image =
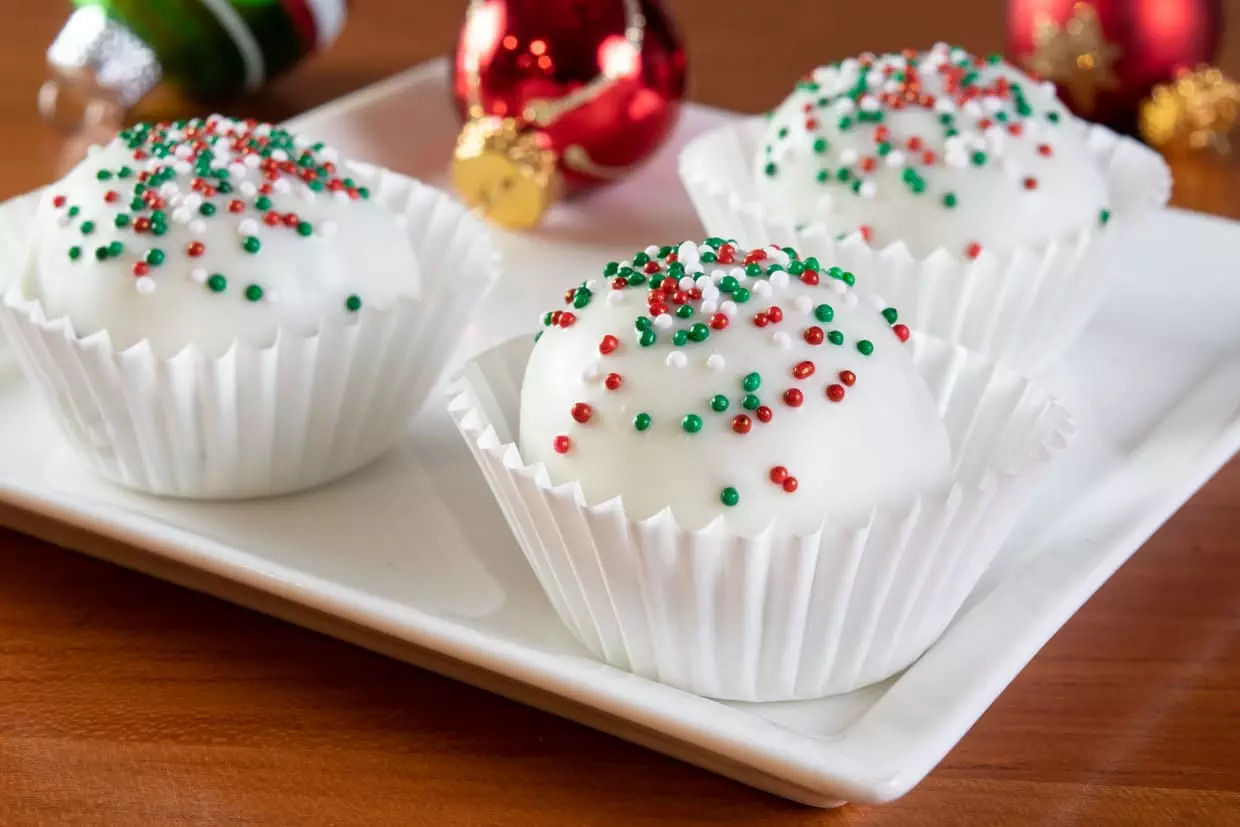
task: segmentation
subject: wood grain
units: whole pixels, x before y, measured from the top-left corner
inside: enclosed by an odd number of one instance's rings
[[[1231,464],[1154,537],[1053,640],[931,776],[903,800],[882,808],[849,807],[826,813],[799,807],[565,721],[403,664],[15,533],[0,530],[0,825],[754,824],[927,825],[1235,825],[1240,819],[1240,463]],[[742,0],[679,0],[671,4],[688,41],[694,98],[711,104],[756,112],[781,96],[791,78],[820,60],[864,48],[893,48],[941,36],[985,52],[1001,43],[1004,5],[994,0],[933,4],[909,0],[850,4],[805,0],[766,0],[752,26],[737,22],[755,6]],[[227,111],[278,120],[450,49],[463,3],[358,0],[346,33],[333,50],[251,100],[233,103]],[[63,5],[45,0],[5,0],[0,41],[0,198],[39,186],[55,174],[64,146],[34,115],[32,96],[41,78],[43,50],[63,18]],[[1176,204],[1240,218],[1240,161],[1201,157],[1176,162]],[[1221,63],[1240,76],[1240,1],[1226,0],[1229,21]],[[145,107],[147,116],[192,111],[185,103],[163,96]]]

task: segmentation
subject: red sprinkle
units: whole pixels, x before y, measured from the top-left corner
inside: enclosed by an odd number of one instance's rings
[[[843,400],[845,395],[845,390],[843,386],[838,384],[831,384],[826,387],[826,395],[829,400],[833,402],[839,402]]]
[[[793,388],[789,388],[783,392],[783,401],[790,407],[798,407],[802,405],[803,401],[803,393],[799,389]]]
[[[573,405],[571,409],[571,415],[573,419],[579,423],[584,423],[588,422],[592,414],[592,409],[589,404],[582,402],[578,402]]]
[[[657,261],[651,260],[646,263],[643,269],[646,274],[652,274],[657,272],[661,269]]]
[[[745,434],[750,431],[752,423],[750,417],[744,414],[739,414],[733,418],[731,425],[733,431],[739,434]]]
[[[982,250],[982,246],[977,242],[970,242],[966,247],[966,256],[970,259],[976,259],[980,254]]]
[[[622,378],[620,374],[612,372],[607,375],[604,380],[605,387],[609,390],[617,390],[622,384]]]
[[[557,435],[553,442],[553,447],[556,452],[560,454],[565,454],[571,449],[571,439],[566,435]]]
[[[66,196],[62,195],[58,195],[53,198],[52,202],[54,207],[59,208],[64,207],[67,202]]]
[[[795,477],[789,476],[782,483],[783,490],[788,493],[792,493],[796,491],[798,487],[798,482]]]
[[[286,227],[295,227],[299,225],[300,220],[296,213],[288,212],[283,217],[283,221]]]
[[[850,387],[854,385],[856,378],[855,374],[849,370],[844,370],[839,372],[838,376],[843,384]]]
[[[805,269],[800,276],[802,282],[810,286],[817,286],[819,283],[819,274],[817,271],[810,269]]]
[[[789,473],[786,467],[778,465],[772,467],[769,472],[769,477],[772,482],[776,484],[781,484],[789,477]]]
[[[244,202],[238,199],[235,199],[229,202],[228,209],[230,213],[241,213],[245,208]]]
[[[200,241],[193,241],[186,245],[186,254],[190,257],[200,257],[205,251],[205,245]]]
[[[279,214],[273,211],[268,211],[263,218],[265,224],[269,226],[276,226],[280,224],[281,218]]]
[[[934,165],[937,161],[937,156],[932,150],[926,150],[922,155],[922,162],[926,165]]]
[[[623,277],[615,277],[611,283],[612,288],[615,290],[620,290],[626,288],[629,282]]]
[[[902,342],[906,342],[910,335],[910,329],[905,325],[900,323],[893,326],[892,329],[895,334]]]
[[[612,354],[619,346],[619,341],[617,337],[611,334],[607,334],[602,337],[599,346],[599,352],[604,355]]]
[[[135,277],[141,277],[146,276],[149,272],[149,265],[144,261],[137,261],[132,268],[132,272]]]
[[[872,156],[866,156],[860,160],[859,165],[862,171],[867,172],[871,172],[877,167],[877,160]]]
[[[1043,143],[1038,145],[1037,149],[1038,153],[1044,157],[1050,157],[1053,153],[1052,147],[1048,144]]]
[[[865,242],[870,243],[872,239],[872,228],[868,225],[860,225],[859,230]]]
[[[1023,185],[1026,190],[1035,190],[1038,185],[1038,180],[1034,177],[1030,176],[1023,179]]]
[[[757,327],[762,328],[767,326],[770,320],[767,314],[762,312],[757,312],[752,318],[752,323]]]
[[[765,260],[767,257],[767,252],[760,248],[748,252],[742,264],[747,265]]]
[[[1020,136],[1023,132],[1023,125],[1018,122],[1008,124],[1008,133],[1014,136]]]
[[[803,379],[812,375],[815,370],[815,366],[813,362],[808,360],[804,360],[796,364],[792,370],[792,375],[798,379]]]
[[[709,323],[710,327],[715,330],[723,330],[728,326],[729,320],[726,314],[720,313],[716,313],[712,315]]]
[[[918,136],[911,136],[906,143],[907,150],[915,152],[921,150],[923,144],[922,139]]]
[[[825,338],[824,330],[818,326],[810,326],[803,332],[803,338],[808,344],[816,346],[822,344]]]
[[[755,412],[759,422],[766,423],[770,422],[773,416],[773,410],[767,406],[763,405],[757,408]]]
[[[558,323],[561,328],[567,328],[574,324],[576,320],[575,314],[566,311],[561,313]]]
[[[771,323],[778,323],[782,321],[783,317],[782,309],[777,306],[771,306],[766,312],[767,317]]]
[[[110,190],[105,193],[104,197],[104,201],[108,203],[115,203],[119,198],[119,193],[113,190]]]

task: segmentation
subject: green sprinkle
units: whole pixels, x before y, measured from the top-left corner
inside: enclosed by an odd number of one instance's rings
[[[145,261],[152,266],[158,266],[163,263],[166,257],[164,251],[158,248],[150,248],[145,255]]]
[[[752,392],[758,390],[761,384],[761,375],[757,372],[750,372],[743,377],[742,382],[743,389],[747,392]]]
[[[101,246],[95,249],[95,258],[100,261],[106,260],[109,256],[109,252],[107,246]]]
[[[857,341],[856,348],[863,356],[868,356],[872,354],[874,349],[874,345],[871,341],[864,339]]]
[[[95,226],[95,222],[88,220],[81,223],[80,228],[82,235],[88,235],[94,232]]]
[[[152,222],[150,230],[153,235],[157,237],[163,236],[166,232],[167,228],[165,224]]]
[[[880,157],[886,157],[890,152],[892,148],[890,143],[886,142],[881,142],[876,147],[876,154]]]
[[[851,175],[851,173],[849,169],[845,167],[841,167],[836,172],[836,179],[841,182],[848,181]]]
[[[362,300],[355,294],[351,294],[346,298],[345,307],[348,312],[355,313],[361,309],[362,305]]]
[[[789,131],[786,127],[782,127],[777,131],[778,138],[783,139],[787,137]]]
[[[823,322],[831,322],[834,317],[834,311],[830,304],[818,304],[814,309],[814,315],[817,320]]]
[[[889,324],[895,324],[898,319],[898,311],[892,307],[888,307],[881,311],[882,315]]]
[[[256,236],[247,236],[243,241],[242,247],[247,252],[251,254],[256,254],[261,248],[261,242]]]
[[[992,53],[986,57],[987,63],[991,65],[995,65],[999,64],[1002,60],[1002,56],[996,53]]]
[[[216,211],[216,207],[210,202],[204,202],[199,207],[199,212],[201,215],[209,217],[214,215]]]
[[[214,292],[219,293],[223,292],[227,286],[227,280],[222,274],[213,274],[208,279],[206,283],[209,289]]]
[[[633,263],[635,267],[642,267],[650,261],[650,257],[644,252],[640,252],[635,255],[633,259]]]
[[[654,331],[649,329],[641,332],[638,342],[640,346],[647,347],[654,345],[656,341],[656,335]]]
[[[850,129],[853,123],[853,119],[848,116],[842,116],[838,122],[838,128],[842,131],[846,131]]]
[[[750,291],[746,288],[737,286],[732,292],[731,296],[734,301],[739,304],[747,302],[750,297]]]
[[[1099,215],[1099,219],[1100,225],[1105,226],[1109,221],[1112,215],[1111,211],[1105,208],[1100,211]]]
[[[635,429],[640,432],[645,431],[651,426],[651,417],[648,413],[642,412],[634,416],[633,424]]]
[[[974,151],[970,157],[974,166],[981,166],[985,164],[987,159],[987,156],[985,152],[978,150],[979,151]]]
[[[112,174],[109,170],[101,169],[96,174],[97,180],[102,181],[106,181],[112,179]]]
[[[81,246],[71,246],[68,250],[68,255],[71,260],[77,260],[81,256],[82,252]]]
[[[118,178],[125,179],[129,178],[133,174],[133,170],[127,166],[122,166],[117,173]]]
[[[145,208],[145,203],[139,198],[135,198],[131,200],[129,205],[130,209],[136,212],[141,211]]]
[[[650,317],[644,316],[638,316],[634,323],[636,330],[641,331],[647,331],[651,329],[652,325],[652,321]]]
[[[319,192],[323,191],[324,185],[321,180],[316,179],[309,182],[308,185],[309,189],[315,192]]]
[[[1058,112],[1051,111],[1047,113],[1047,120],[1053,123],[1058,123],[1060,120],[1060,116]]]
[[[693,315],[694,311],[691,305],[687,304],[683,304],[678,307],[675,312],[677,317],[683,319],[687,319]]]
[[[677,347],[682,347],[688,342],[688,332],[685,330],[678,330],[673,333],[672,340],[672,344]]]
[[[842,345],[844,341],[844,337],[842,333],[836,329],[827,333],[827,338],[830,343],[837,346]]]
[[[730,404],[728,398],[722,394],[716,394],[711,398],[710,403],[712,410],[719,412],[723,412],[727,410]]]
[[[942,202],[945,207],[949,209],[954,208],[957,204],[957,195],[951,192],[943,194]]]
[[[826,152],[828,148],[828,141],[824,138],[818,138],[813,143],[813,151],[817,154],[822,154]]]
[[[806,270],[820,271],[821,269],[819,260],[814,255],[806,258],[803,263]]]
[[[826,183],[830,181],[831,175],[830,171],[826,169],[821,169],[817,174],[817,181],[820,183]]]
[[[134,185],[133,191],[135,195],[140,196],[146,192],[148,188],[145,183],[139,183]]]
[[[712,252],[701,253],[700,260],[703,263],[713,263],[717,261],[717,254]]]
[[[721,490],[720,499],[725,506],[732,507],[738,504],[739,500],[739,492],[733,487],[726,487]]]
[[[739,283],[735,277],[729,275],[722,278],[719,283],[719,290],[724,293],[731,293],[739,287]]]
[[[681,423],[682,429],[688,433],[696,433],[700,431],[703,423],[700,416],[691,413],[684,416]]]
[[[114,226],[119,229],[122,229],[128,226],[130,222],[130,215],[123,213],[115,215],[114,222]]]
[[[689,330],[689,338],[695,342],[701,342],[706,340],[709,336],[709,327],[705,324],[700,322],[693,324]]]
[[[750,277],[757,277],[763,275],[763,270],[761,265],[755,262],[745,266],[746,275]]]
[[[603,273],[604,277],[613,277],[617,275],[619,270],[619,262],[613,261],[604,266]]]
[[[754,410],[759,407],[761,403],[759,397],[754,394],[750,393],[743,396],[741,405],[747,410]]]
[[[764,173],[769,177],[773,177],[777,174],[778,170],[778,166],[773,162],[768,162],[764,168]]]
[[[121,255],[124,250],[124,245],[119,241],[113,241],[107,246],[109,256],[114,257]]]
[[[80,208],[77,206],[70,206],[67,211],[67,214],[70,218],[75,217],[80,213]]]

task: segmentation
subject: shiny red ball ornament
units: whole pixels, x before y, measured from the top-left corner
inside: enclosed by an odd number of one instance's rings
[[[1175,70],[1214,62],[1221,30],[1221,0],[1008,0],[1008,57],[1013,63],[1056,84],[1062,100],[1076,113],[1088,119],[1126,129],[1133,127],[1138,105],[1155,84],[1171,81]]]
[[[458,38],[451,83],[456,105],[465,122],[453,162],[453,180],[463,200],[504,227],[534,226],[561,192],[572,193],[622,179],[663,144],[677,121],[685,88],[685,56],[679,38],[659,0],[470,0]]]

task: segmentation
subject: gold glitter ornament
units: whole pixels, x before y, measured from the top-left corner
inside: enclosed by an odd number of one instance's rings
[[[1202,66],[1193,71],[1181,70],[1173,82],[1156,86],[1149,97],[1141,103],[1139,114],[1140,135],[1150,144],[1166,152],[1180,152],[1212,148],[1221,153],[1230,152],[1229,134],[1240,119],[1240,85],[1228,78],[1216,67]]]

